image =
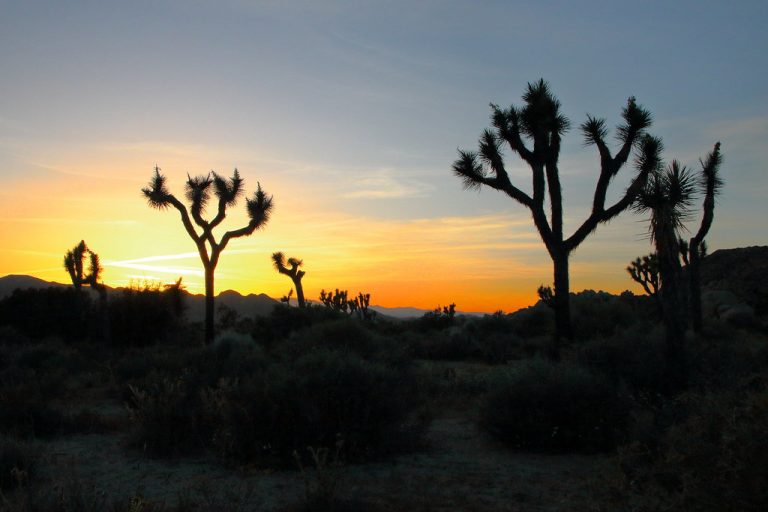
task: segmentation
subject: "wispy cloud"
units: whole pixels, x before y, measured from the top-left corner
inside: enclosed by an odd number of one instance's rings
[[[35,224],[58,225],[116,225],[125,226],[138,224],[136,220],[120,219],[98,219],[76,218],[44,217],[1,217],[0,222],[16,224],[22,223]]]
[[[434,187],[430,184],[421,181],[399,176],[397,172],[389,169],[380,169],[369,172],[367,176],[355,179],[349,184],[350,190],[342,194],[342,198],[355,199],[365,198],[374,199],[411,198],[427,197]]]

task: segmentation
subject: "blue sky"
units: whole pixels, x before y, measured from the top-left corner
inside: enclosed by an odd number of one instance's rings
[[[488,122],[488,103],[517,104],[528,81],[547,79],[575,128],[590,112],[616,125],[627,97],[633,95],[655,115],[653,133],[665,139],[665,159],[677,158],[694,167],[719,139],[723,144],[725,185],[709,241],[712,248],[766,244],[768,93],[766,66],[768,3],[744,1],[729,6],[722,2],[270,2],[224,1],[41,2],[0,0],[0,173],[5,180],[4,239],[17,239],[10,226],[29,221],[11,201],[36,190],[62,199],[74,195],[89,205],[66,214],[73,220],[64,233],[75,241],[86,235],[76,221],[118,210],[140,225],[156,211],[133,215],[133,202],[146,211],[136,192],[157,162],[180,189],[184,174],[239,167],[251,184],[258,179],[273,193],[285,217],[282,226],[286,241],[296,223],[356,221],[352,234],[373,225],[443,222],[447,219],[476,219],[479,226],[490,216],[503,216],[511,227],[510,237],[536,237],[527,210],[493,191],[467,192],[449,170],[459,147],[471,150]],[[596,275],[609,276],[615,290],[632,286],[622,269],[630,258],[650,251],[641,219],[628,213],[587,240],[574,256],[574,282],[587,288]],[[595,148],[585,148],[576,128],[566,136],[561,162],[566,202],[566,229],[571,232],[585,215],[597,174]],[[475,250],[480,265],[498,264],[506,286],[516,288],[515,265],[548,263],[543,248],[511,249],[495,230],[484,248]],[[126,240],[119,248],[133,259],[148,255],[137,237],[136,230],[114,232]],[[528,189],[530,178],[523,164],[511,158],[511,173],[521,188]],[[38,207],[41,219],[55,217],[65,207],[46,202]],[[631,173],[629,168],[614,182],[612,198],[620,194]],[[6,244],[6,250],[34,250],[22,240]],[[2,273],[26,270],[7,257]],[[450,247],[435,247],[435,255],[450,254]],[[190,245],[180,245],[167,251],[189,252]],[[552,280],[546,270],[538,281]],[[311,251],[297,242],[295,250]]]

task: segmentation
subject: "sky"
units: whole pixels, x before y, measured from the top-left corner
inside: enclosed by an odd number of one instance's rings
[[[590,113],[618,126],[622,109],[630,95],[655,115],[651,133],[664,139],[666,161],[676,159],[695,169],[717,140],[722,142],[724,186],[707,243],[711,249],[767,244],[768,142],[768,3],[761,1],[532,2],[424,1],[250,1],[240,0],[72,1],[0,0],[0,274],[26,274],[67,283],[62,255],[82,239],[102,258],[105,282],[115,287],[143,281],[170,282],[181,276],[189,291],[202,293],[202,267],[194,245],[184,231],[177,212],[151,210],[140,193],[158,164],[172,192],[182,198],[186,177],[215,172],[228,176],[238,167],[250,195],[258,182],[275,200],[270,223],[249,237],[230,242],[216,271],[216,289],[283,296],[293,284],[271,267],[270,253],[278,251],[304,260],[306,296],[315,299],[324,287],[372,293],[372,304],[429,308],[454,302],[462,311],[512,311],[536,302],[536,287],[552,283],[552,264],[525,208],[494,190],[467,191],[450,170],[459,148],[473,150],[489,121],[489,103],[519,105],[528,81],[547,80],[574,128],[565,135],[560,161],[567,235],[587,216],[598,171],[596,148],[585,146],[577,127]],[[651,251],[645,217],[627,212],[589,237],[571,257],[571,289],[639,290],[624,270],[630,260]],[[529,192],[530,172],[514,154],[505,155],[513,182]],[[222,228],[237,229],[247,222],[243,203],[230,210]],[[612,184],[608,200],[619,198],[633,174],[628,165]]]

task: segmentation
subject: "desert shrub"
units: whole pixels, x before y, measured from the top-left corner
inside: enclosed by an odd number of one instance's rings
[[[768,341],[763,337],[750,335],[746,332],[735,332],[731,329],[716,337],[701,337],[688,340],[688,356],[690,384],[692,388],[701,391],[715,390],[731,388],[735,382],[739,382],[750,376],[761,372],[768,368]]]
[[[509,315],[509,321],[514,333],[518,336],[524,339],[528,339],[542,337],[551,335],[554,331],[554,314],[551,308],[540,302],[535,305],[518,311]]]
[[[572,323],[574,331],[574,337],[579,340],[588,340],[597,337],[606,337],[625,329],[635,323],[642,317],[637,310],[633,297],[623,295],[617,296],[604,292],[595,292],[591,290],[586,290],[577,294],[573,294],[571,298],[572,310]]]
[[[368,328],[364,322],[354,318],[343,317],[334,320],[316,324],[306,329],[296,332],[274,350],[291,360],[310,352],[320,350],[330,350],[356,354],[365,358],[375,357],[389,359],[404,358],[403,347],[399,346],[390,338],[380,336]]]
[[[55,378],[46,375],[43,379],[30,367],[21,367],[13,363],[0,370],[0,433],[22,438],[49,437],[59,432],[64,418],[61,413],[51,406],[51,401],[60,391],[59,373]]]
[[[768,428],[768,382],[764,376],[745,380],[735,391],[685,395],[680,399],[687,410],[685,418],[667,430],[659,447],[649,447],[636,443],[621,450],[618,459],[621,478],[615,494],[621,502],[613,504],[618,508],[642,511],[661,510],[684,510],[694,512],[738,512],[762,511],[768,508],[768,447],[763,439]]]
[[[572,451],[591,452],[612,449],[621,439],[627,426],[628,412],[626,401],[607,380],[590,372],[585,368],[564,362],[557,364],[537,359],[524,364],[518,364],[500,371],[490,383],[481,411],[481,423],[493,436],[517,448],[528,450],[550,452],[568,452]]]
[[[343,441],[344,458],[364,460],[395,448],[407,439],[408,430],[404,427],[416,405],[413,377],[402,369],[375,361],[368,361],[353,353],[317,349],[291,362],[273,363],[260,374],[223,382],[220,387],[207,393],[206,402],[212,416],[217,417],[213,443],[221,456],[241,462],[252,462],[269,465],[291,465],[293,451],[308,447],[334,447],[338,441]]]
[[[308,305],[308,307],[302,308],[287,307],[283,305],[276,305],[268,316],[255,318],[252,336],[258,343],[269,346],[278,341],[286,339],[291,333],[308,328],[316,324],[336,320],[343,318],[343,314],[326,307]]]
[[[146,383],[144,388],[130,387],[133,395],[132,412],[134,424],[129,443],[132,447],[140,449],[152,456],[163,457],[171,457],[200,453],[205,446],[206,434],[203,427],[206,423],[201,417],[200,389],[196,380],[190,373],[185,373],[175,378],[166,376],[156,375]]]
[[[16,328],[10,325],[0,325],[0,345],[6,345],[19,346],[31,343],[31,341],[29,337],[21,332]]]
[[[179,287],[173,286],[162,287],[158,284],[146,283],[141,285],[134,285],[111,293],[109,299],[109,312],[112,341],[115,345],[124,346],[145,346],[170,338],[182,323],[185,308]]]
[[[9,296],[0,301],[0,325],[10,326],[26,336],[37,339],[53,336],[59,337],[68,342],[82,340],[89,334],[94,313],[92,300],[88,293],[79,293],[73,288],[51,288],[37,289],[17,289]]]
[[[8,490],[13,489],[28,482],[34,471],[37,454],[35,450],[27,444],[15,439],[0,436],[0,490]]]
[[[454,328],[441,331],[414,332],[409,338],[411,350],[414,356],[421,359],[455,361],[473,359],[478,359],[483,355],[475,338],[458,328]]]
[[[580,345],[577,350],[577,359],[581,364],[606,377],[615,386],[624,385],[638,403],[649,405],[658,403],[666,388],[666,363],[663,332],[660,325],[639,323],[634,326],[606,338],[600,337]]]

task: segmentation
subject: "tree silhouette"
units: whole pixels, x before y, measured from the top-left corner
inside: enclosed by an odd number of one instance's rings
[[[626,269],[633,280],[642,286],[647,295],[656,298],[658,294],[659,286],[658,263],[658,259],[655,253],[636,258]]]
[[[301,281],[306,272],[298,268],[303,265],[303,261],[292,257],[287,259],[287,263],[290,267],[286,266],[286,258],[282,252],[276,252],[271,255],[275,269],[280,273],[289,276],[294,284],[296,291],[299,308],[305,308],[305,298]]]
[[[551,92],[547,83],[543,79],[535,83],[529,83],[523,96],[524,106],[503,109],[491,103],[493,130],[486,129],[479,141],[479,153],[459,150],[459,157],[453,165],[453,172],[462,179],[466,188],[480,188],[484,185],[504,193],[530,210],[536,227],[553,262],[554,272],[554,304],[556,323],[556,332],[553,356],[559,358],[559,346],[563,338],[572,338],[569,298],[569,256],[598,225],[614,218],[631,205],[636,195],[644,187],[649,174],[659,165],[660,140],[646,134],[646,130],[651,124],[651,114],[636,103],[635,98],[629,98],[622,114],[624,122],[618,128],[619,149],[613,156],[606,141],[608,133],[605,120],[588,115],[586,120],[580,127],[587,145],[596,145],[600,158],[600,168],[590,214],[569,238],[565,238],[563,232],[562,186],[560,182],[558,162],[562,135],[569,129],[569,121],[560,112],[560,103]],[[530,167],[532,175],[532,196],[511,183],[501,152],[504,143]],[[607,190],[610,183],[631,156],[636,147],[636,174],[621,199],[609,207],[605,206]],[[549,219],[544,209],[547,192],[551,211]],[[532,148],[526,145],[525,138],[533,143]]]
[[[719,174],[719,169],[722,162],[722,156],[720,152],[720,143],[718,142],[705,160],[699,160],[702,168],[699,184],[704,196],[703,207],[703,216],[698,231],[688,244],[688,260],[687,264],[689,281],[689,295],[692,325],[695,332],[702,333],[702,319],[700,264],[706,252],[705,238],[708,233],[714,218],[715,197],[719,194],[723,182]]]
[[[660,294],[665,330],[665,343],[669,368],[669,382],[673,392],[682,389],[686,381],[686,368],[684,348],[684,340],[686,328],[686,303],[680,277],[682,269],[680,257],[679,234],[690,215],[690,209],[695,193],[695,183],[689,169],[674,161],[663,170],[653,174],[645,187],[638,195],[633,208],[637,211],[650,213],[649,232],[650,239],[655,245],[660,283]]]
[[[105,285],[99,281],[103,268],[100,263],[99,255],[88,248],[83,240],[72,249],[66,252],[64,258],[64,266],[70,276],[71,280],[76,291],[80,291],[83,285],[89,286],[98,293],[100,305],[100,314],[102,322],[102,336],[105,341],[110,341],[109,314],[107,304],[107,290]],[[88,273],[84,274],[84,261],[87,255],[89,259]],[[78,308],[80,304],[78,301]]]
[[[212,171],[206,175],[187,178],[185,195],[190,204],[189,209],[167,190],[166,177],[161,174],[159,168],[155,166],[155,172],[147,187],[141,190],[151,207],[162,210],[172,206],[179,211],[184,228],[195,243],[204,267],[205,281],[205,344],[212,343],[214,336],[214,274],[221,254],[231,239],[250,235],[268,222],[273,206],[272,198],[263,191],[259,183],[252,199],[246,198],[246,209],[249,219],[248,225],[235,230],[226,231],[217,242],[212,231],[226,218],[226,209],[235,205],[243,192],[243,182],[236,168],[231,178],[225,178]],[[210,198],[211,186],[218,201],[216,215],[209,221],[204,219],[203,215]]]

